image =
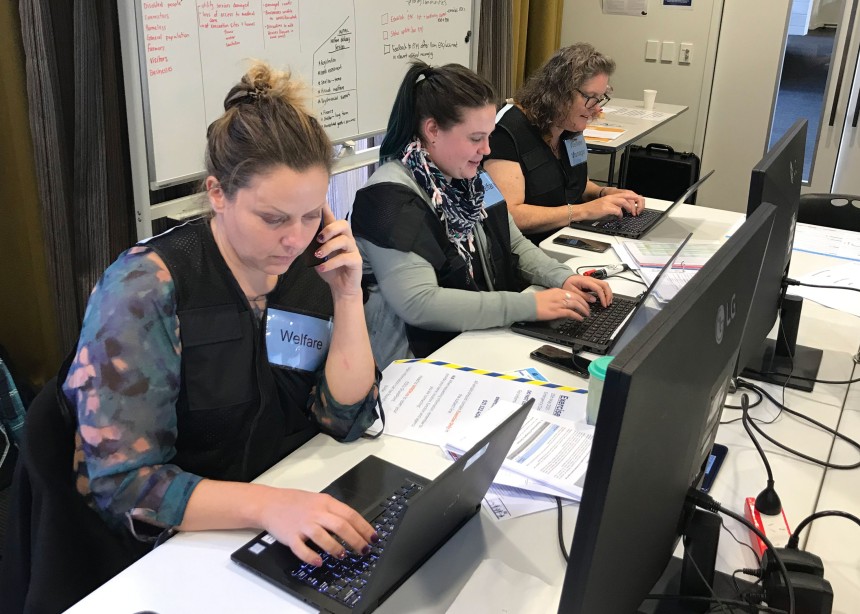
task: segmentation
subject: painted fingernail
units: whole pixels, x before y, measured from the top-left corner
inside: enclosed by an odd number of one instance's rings
[[[321,567],[323,564],[323,562],[321,558],[319,557],[317,557],[312,564],[315,567]]]
[[[362,555],[366,555],[370,553],[371,551],[371,547],[370,545],[366,545],[361,551]]]
[[[342,559],[346,558],[347,554],[348,553],[344,550],[343,550],[338,554],[338,558],[341,559]]]
[[[373,533],[370,538],[371,543],[378,543],[379,539],[379,537],[377,533]]]
[[[324,235],[321,233],[320,232],[317,236],[317,241],[321,243],[324,241]]]
[[[322,252],[321,250],[317,250],[314,255],[318,258],[322,258],[323,256]]]

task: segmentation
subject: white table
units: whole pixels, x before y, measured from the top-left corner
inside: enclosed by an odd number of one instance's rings
[[[162,614],[196,611],[217,612],[271,612],[312,611],[289,595],[230,562],[229,555],[257,532],[238,530],[179,534],[71,608],[72,613],[153,611]],[[555,510],[499,522],[482,512],[445,545],[377,611],[382,612],[444,612],[480,562],[487,557],[500,559],[513,568],[560,587],[565,569],[557,544]],[[375,454],[431,478],[440,473],[448,463],[436,447],[391,437],[343,445],[321,434],[259,478],[262,483],[319,490],[368,454]],[[763,440],[789,521],[795,523],[833,496],[833,506],[847,509],[860,507],[856,473],[838,475],[783,452]],[[461,334],[431,357],[480,368],[507,371],[533,366],[557,383],[585,387],[582,379],[529,359],[529,352],[542,343],[502,328]],[[799,342],[825,348],[820,378],[848,380],[853,367],[851,359],[860,338],[860,321],[810,302],[804,309]],[[846,521],[820,520],[811,527],[809,547],[825,559],[828,579],[833,583],[838,603],[856,604],[860,593],[857,569],[860,531]],[[719,427],[717,440],[731,448],[711,494],[729,508],[740,510],[745,497],[756,495],[764,487],[765,475],[759,458],[739,423]],[[860,393],[855,393],[842,412],[848,385],[817,385],[814,394],[786,391],[786,404],[809,415],[834,428],[842,416],[844,428],[860,431]],[[785,415],[765,430],[776,438],[811,455],[826,459],[833,439]],[[696,226],[706,238],[717,238],[732,222],[723,219],[724,212],[695,207],[672,212],[679,226]],[[751,552],[722,533],[717,569],[728,572],[755,564]],[[576,520],[578,506],[565,507],[565,537],[569,545]],[[816,255],[795,254],[792,270],[816,266]],[[747,529],[727,522],[740,541],[748,542]],[[752,409],[753,416],[766,417],[774,410],[764,407]],[[737,411],[725,410],[724,420],[738,415]],[[781,395],[778,386],[767,386],[774,395]],[[823,481],[822,502],[816,500]],[[840,605],[840,612],[849,613],[848,605]],[[840,334],[833,334],[834,323],[840,327]],[[588,257],[615,256],[609,252]]]
[[[623,128],[625,132],[617,138],[605,143],[586,138],[586,143],[590,152],[610,155],[609,172],[607,185],[614,185],[613,180],[615,165],[615,161],[617,153],[684,112],[689,108],[685,105],[678,105],[662,103],[655,103],[654,110],[668,115],[657,120],[623,116],[608,112],[588,125],[593,126],[607,126]],[[643,109],[643,101],[613,98],[608,107],[623,107],[631,109]],[[627,161],[630,157],[623,157],[618,184],[623,186],[626,177]]]
[[[805,548],[823,558],[825,577],[834,586],[834,614],[854,614],[860,602],[860,527],[846,519],[826,517],[815,521],[805,529],[806,535]],[[860,469],[845,470],[827,469],[815,511],[832,510],[846,511],[860,517]],[[839,422],[839,432],[855,440],[860,440],[860,387],[852,383]],[[847,465],[859,462],[860,454],[845,442],[837,439],[829,457],[830,462]],[[860,369],[855,369],[854,378]]]

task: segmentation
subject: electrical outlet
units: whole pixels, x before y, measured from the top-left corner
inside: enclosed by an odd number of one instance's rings
[[[679,64],[692,64],[693,56],[693,43],[681,43],[680,46],[679,58],[678,59]]]

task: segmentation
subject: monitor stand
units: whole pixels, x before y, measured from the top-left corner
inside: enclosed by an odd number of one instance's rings
[[[754,585],[741,579],[737,579],[737,589],[730,575],[715,571],[716,554],[721,523],[718,514],[697,509],[692,512],[690,520],[685,529],[684,544],[684,560],[672,557],[666,569],[652,590],[651,594],[679,595],[699,597],[711,597],[715,595],[721,599],[734,601],[739,599],[738,590],[745,592],[754,591]],[[692,612],[706,612],[717,606],[718,601],[679,599],[644,600],[636,614],[688,614]],[[750,612],[749,608],[729,606],[719,612]]]
[[[777,341],[766,339],[760,353],[752,358],[746,368],[742,371],[741,376],[808,392],[813,391],[823,354],[822,350],[796,344],[803,298],[786,294],[781,303]]]

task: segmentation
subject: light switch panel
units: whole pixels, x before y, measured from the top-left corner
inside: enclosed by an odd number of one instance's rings
[[[662,41],[661,61],[665,63],[671,63],[675,61],[676,51],[676,43],[673,41]]]
[[[645,61],[651,61],[655,62],[659,59],[660,49],[660,40],[647,40],[646,42]]]

